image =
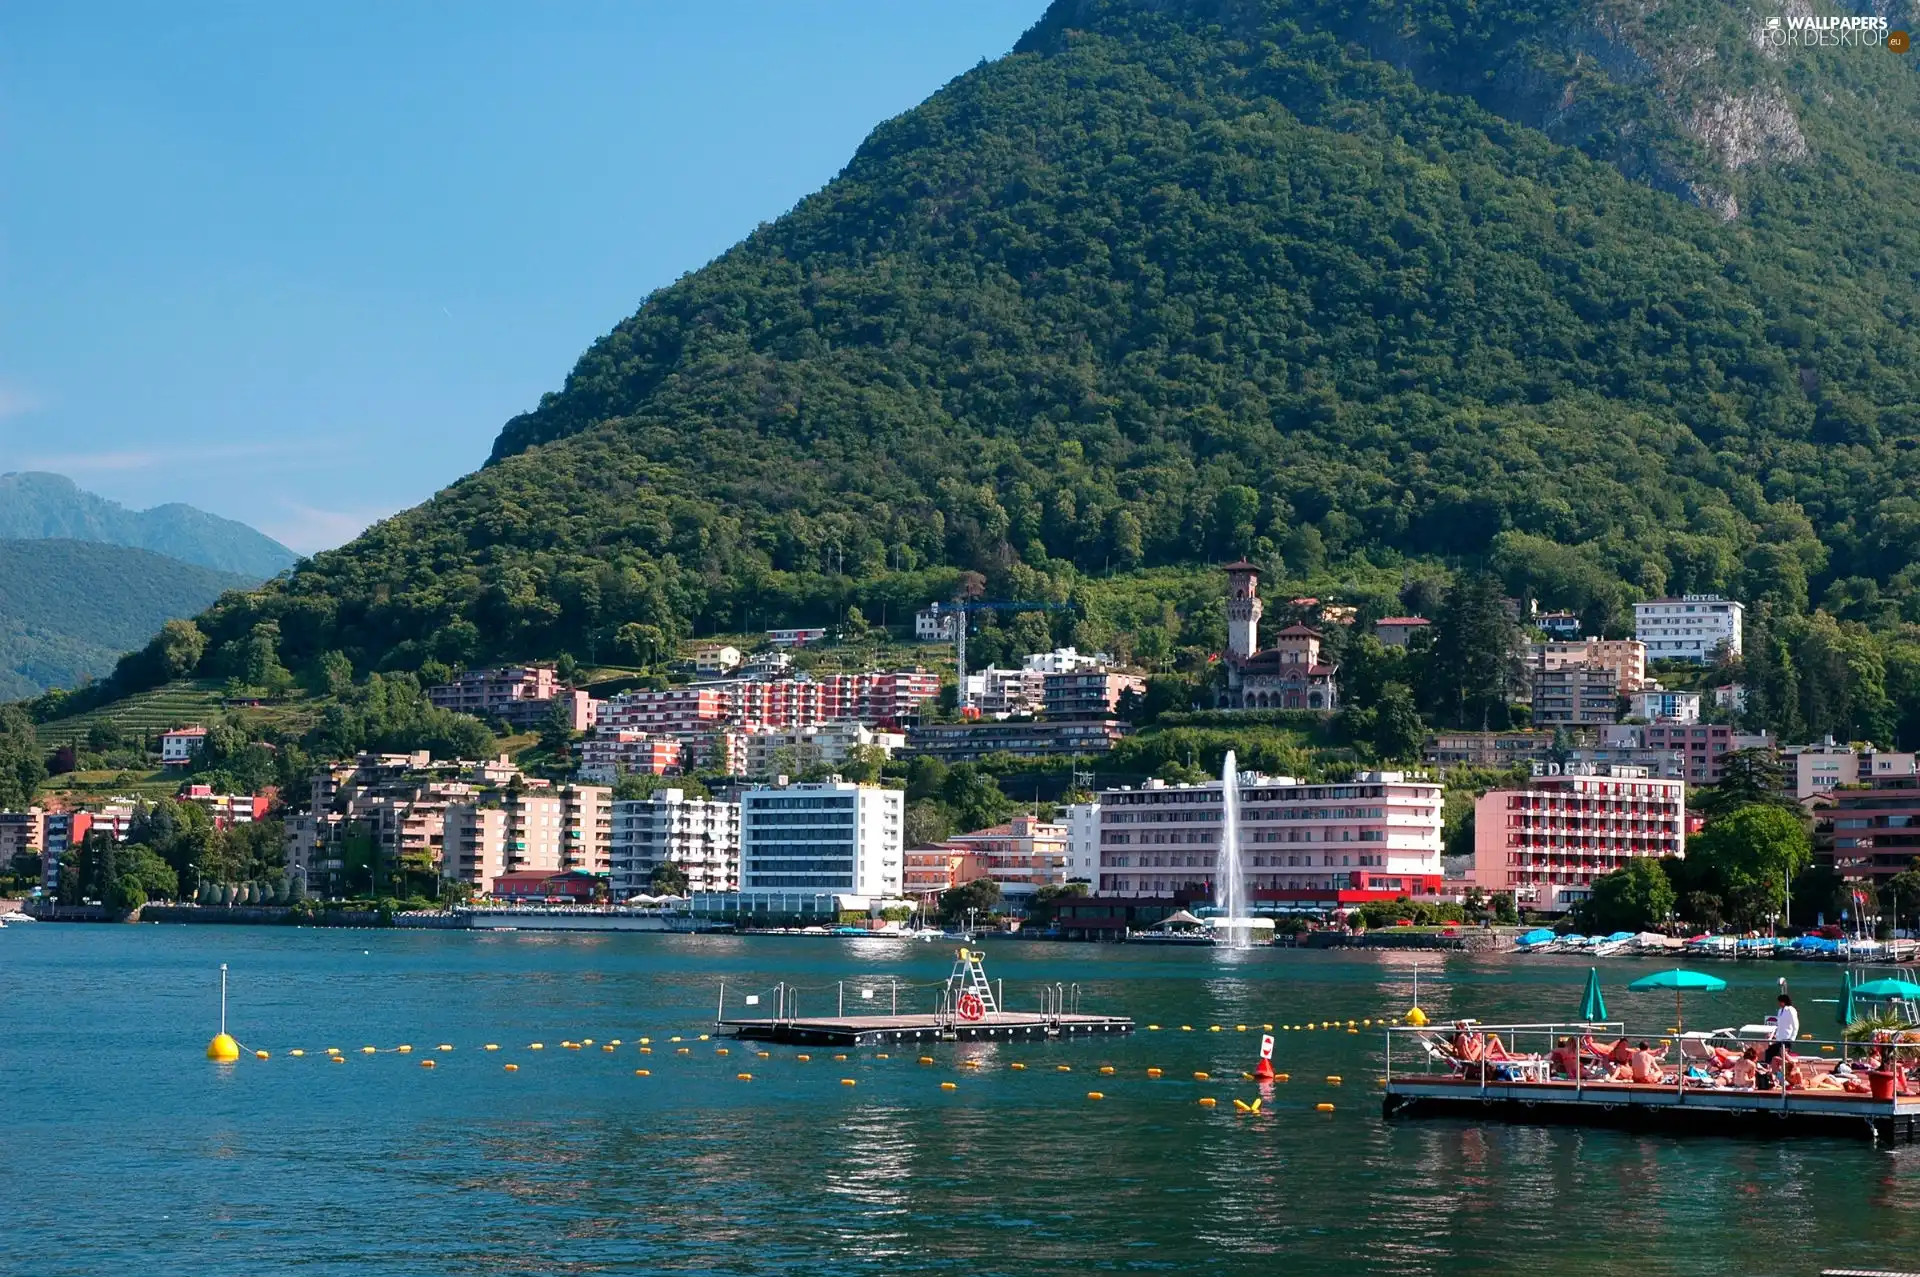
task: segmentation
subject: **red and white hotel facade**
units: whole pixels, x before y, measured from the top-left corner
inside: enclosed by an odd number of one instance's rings
[[[1489,892],[1511,891],[1522,906],[1557,913],[1591,894],[1592,880],[1625,866],[1632,858],[1682,855],[1686,828],[1685,780],[1653,778],[1646,768],[1618,765],[1579,765],[1535,764],[1535,776],[1524,789],[1490,790],[1476,802],[1473,883]]]
[[[1377,900],[1439,895],[1443,889],[1441,786],[1422,777],[1399,772],[1365,772],[1342,784],[1309,784],[1290,778],[1243,774],[1240,779],[1241,851],[1255,912],[1319,911]],[[1177,786],[1151,780],[1145,786],[1104,791],[1099,798],[1096,897],[1210,897],[1218,876],[1223,787],[1221,782]]]

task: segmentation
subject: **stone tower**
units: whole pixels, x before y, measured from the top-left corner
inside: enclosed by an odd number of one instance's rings
[[[1259,568],[1243,560],[1224,567],[1228,580],[1228,596],[1226,602],[1227,639],[1226,658],[1233,662],[1244,661],[1258,651],[1258,628],[1263,609],[1257,594]]]

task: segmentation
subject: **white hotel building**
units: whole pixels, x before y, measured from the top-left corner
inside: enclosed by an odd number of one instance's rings
[[[739,888],[743,895],[832,895],[887,899],[901,897],[904,888],[903,791],[836,781],[755,787],[740,794],[741,866]]]
[[[1703,594],[1651,600],[1635,604],[1636,637],[1645,647],[1646,660],[1685,660],[1700,664],[1710,664],[1723,644],[1731,656],[1741,655],[1744,605],[1719,595]]]
[[[1367,771],[1342,784],[1309,784],[1291,778],[1242,773],[1240,783],[1241,852],[1256,911],[1312,910],[1442,891],[1442,786],[1415,774]],[[1153,780],[1143,787],[1104,791],[1098,804],[1099,858],[1095,894],[1102,897],[1163,897],[1179,893],[1210,896],[1216,883],[1223,811],[1221,782],[1171,786]]]

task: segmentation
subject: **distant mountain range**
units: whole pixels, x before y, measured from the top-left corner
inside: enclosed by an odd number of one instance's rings
[[[144,549],[192,565],[251,578],[249,585],[273,577],[297,563],[299,556],[285,546],[246,525],[176,502],[138,512],[82,489],[64,476],[49,473],[25,472],[0,475],[0,540],[68,539]]]
[[[137,548],[65,539],[0,540],[0,701],[29,697],[54,686],[72,687],[85,678],[107,675],[123,652],[138,646],[168,619],[194,615],[226,591],[259,585],[259,575],[221,572]],[[14,513],[0,505],[0,523]]]

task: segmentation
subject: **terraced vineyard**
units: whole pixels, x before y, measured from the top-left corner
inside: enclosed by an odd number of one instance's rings
[[[172,728],[210,722],[229,710],[223,684],[218,679],[176,680],[147,692],[139,693],[99,709],[41,723],[36,727],[40,742],[51,747],[82,743],[95,723],[110,722],[126,734],[146,736]],[[254,709],[236,701],[235,706],[254,726],[296,727],[311,719],[320,707],[314,702],[264,704]]]

